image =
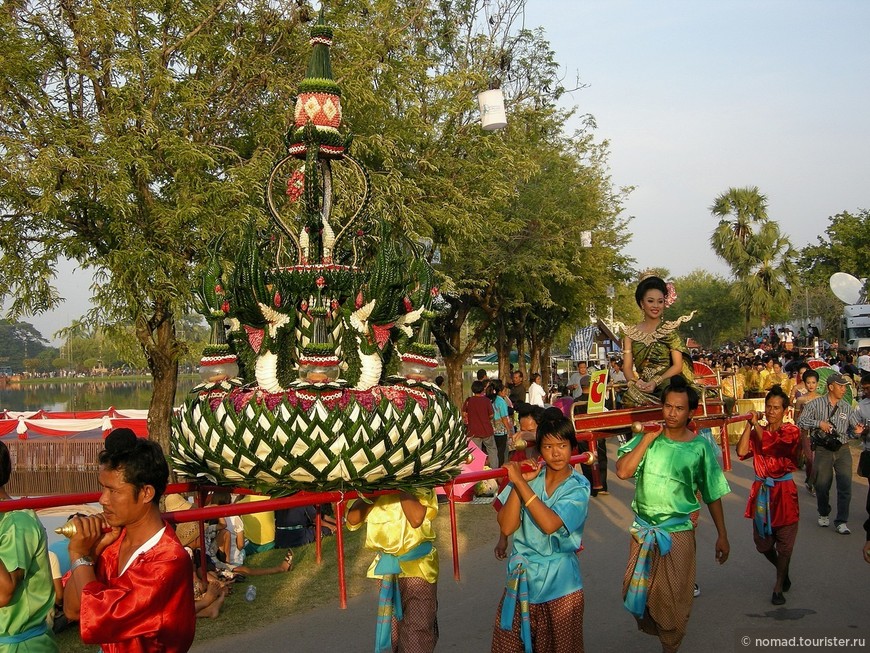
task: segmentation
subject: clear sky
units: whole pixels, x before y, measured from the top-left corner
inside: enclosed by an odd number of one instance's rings
[[[599,138],[610,141],[612,179],[617,186],[636,186],[625,206],[633,236],[625,248],[640,268],[665,266],[676,276],[701,268],[728,276],[727,267],[713,254],[708,241],[716,222],[708,210],[716,196],[731,187],[756,186],[767,196],[769,213],[798,248],[817,240],[833,214],[870,207],[870,39],[870,1],[860,0],[528,0],[526,27],[543,26],[571,87],[576,75],[589,87],[573,93],[567,101],[596,118]]]
[[[816,240],[828,224],[829,215],[870,207],[870,166],[867,161],[870,136],[870,0],[528,0],[525,27],[543,27],[563,67],[568,88],[577,76],[589,86],[566,97],[566,102],[596,117],[599,139],[609,140],[613,184],[636,187],[625,205],[633,238],[624,247],[640,267],[667,267],[675,277],[701,267],[727,276],[727,269],[709,249],[709,237],[716,223],[708,209],[715,197],[730,187],[757,185],[768,198],[770,218],[777,220],[798,249]],[[56,286],[68,300],[58,311],[30,319],[47,337],[85,312],[91,277],[64,264]]]

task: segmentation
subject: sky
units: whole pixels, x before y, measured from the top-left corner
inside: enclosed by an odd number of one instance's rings
[[[708,210],[715,197],[731,187],[756,186],[768,197],[768,212],[798,249],[817,240],[834,214],[870,207],[870,166],[867,161],[870,141],[870,4],[867,0],[528,0],[524,26],[543,28],[565,73],[565,87],[572,87],[577,74],[585,87],[566,96],[563,103],[595,118],[598,139],[609,141],[609,162],[614,186],[634,186],[624,205],[631,235],[623,251],[635,259],[637,269],[665,267],[676,277],[700,268],[728,277],[728,269],[711,251],[708,240],[716,222]],[[67,300],[57,311],[28,318],[47,338],[87,311],[90,275],[62,262],[56,287]]]
[[[595,117],[598,137],[609,141],[611,174],[615,186],[635,186],[625,205],[633,238],[624,247],[639,269],[665,266],[675,277],[700,268],[728,277],[728,268],[711,251],[708,240],[717,222],[708,211],[715,197],[731,187],[757,186],[768,199],[768,212],[798,249],[817,240],[834,214],[870,207],[867,148],[870,144],[870,40],[870,3],[865,0],[683,0],[528,0],[526,27],[543,26],[571,87],[577,75],[587,87],[571,94],[568,103]]]

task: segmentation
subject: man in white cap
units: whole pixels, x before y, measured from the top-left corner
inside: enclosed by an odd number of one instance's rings
[[[833,479],[836,475],[837,501],[835,528],[839,534],[847,535],[851,532],[847,525],[851,496],[852,460],[848,440],[861,434],[864,429],[863,418],[844,398],[848,382],[845,377],[836,372],[827,377],[827,395],[813,400],[806,404],[798,419],[797,426],[809,430],[814,453],[815,486],[818,511],[818,523],[820,527],[829,527],[831,507],[829,500],[829,493]]]

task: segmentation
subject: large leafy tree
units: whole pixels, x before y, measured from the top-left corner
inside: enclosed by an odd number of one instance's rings
[[[26,369],[25,361],[29,358],[36,358],[43,351],[52,350],[48,342],[34,326],[26,322],[18,322],[7,320],[0,320],[0,367],[11,367],[14,373],[20,373]]]
[[[175,333],[176,321],[190,301],[189,282],[210,240],[259,212],[260,186],[281,140],[292,82],[300,78],[306,39],[294,36],[303,12],[265,0],[194,2],[48,0],[8,3],[0,13],[0,195],[1,297],[12,296],[12,316],[51,308],[59,299],[51,284],[58,258],[67,257],[94,271],[94,308],[85,319],[95,324],[132,325],[153,377],[154,389],[149,416],[150,434],[166,448],[179,359],[185,348]]]
[[[800,251],[799,266],[801,278],[806,284],[813,285],[827,284],[831,275],[837,272],[844,272],[860,278],[870,277],[870,234],[870,210],[861,209],[854,213],[844,211],[829,218],[829,223],[825,230],[825,234],[818,237],[816,244],[808,245]]]
[[[696,314],[690,324],[695,327],[691,335],[705,347],[711,348],[729,340],[738,341],[742,332],[743,322],[741,307],[732,292],[734,283],[720,276],[698,269],[674,280],[679,299],[678,312],[685,313],[694,310]]]

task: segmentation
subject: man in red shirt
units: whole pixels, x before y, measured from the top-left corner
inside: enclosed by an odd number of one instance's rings
[[[781,605],[786,602],[783,594],[792,586],[788,574],[790,560],[798,529],[799,511],[797,489],[792,478],[792,472],[797,469],[798,457],[800,449],[800,430],[796,425],[783,423],[783,416],[789,405],[789,397],[776,385],[765,397],[765,409],[766,427],[762,427],[758,421],[759,416],[755,412],[745,427],[736,449],[741,461],[752,457],[756,480],[751,489],[745,517],[753,519],[753,537],[757,548],[776,568],[776,577],[771,602],[775,605]]]
[[[128,428],[113,430],[105,440],[105,449],[100,455],[99,483],[103,489],[99,500],[104,512],[95,516],[74,518],[76,533],[69,539],[70,577],[64,589],[64,609],[68,619],[79,619],[82,640],[87,644],[100,644],[103,653],[182,653],[188,651],[193,641],[196,621],[190,560],[172,528],[162,519],[158,502],[167,485],[169,469],[162,451],[156,442],[139,438]]]
[[[486,451],[490,468],[494,469],[498,468],[498,461],[497,450],[494,435],[493,421],[494,413],[492,402],[484,395],[485,385],[481,380],[473,381],[471,388],[473,395],[465,400],[462,408],[463,420],[467,427],[469,439],[478,447]]]

